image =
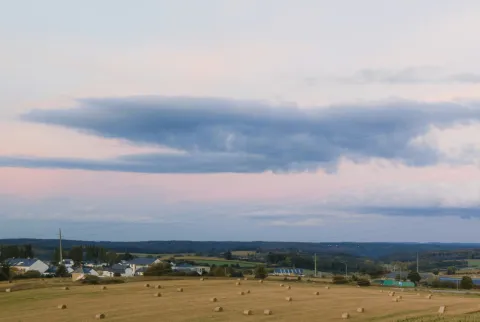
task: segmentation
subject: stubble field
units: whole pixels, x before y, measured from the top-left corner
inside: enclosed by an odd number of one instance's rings
[[[345,286],[331,286],[328,290],[322,284],[295,283],[285,283],[284,287],[280,287],[280,282],[266,281],[262,284],[255,280],[240,281],[241,285],[236,286],[236,280],[207,280],[192,279],[148,282],[131,282],[123,284],[108,285],[106,290],[102,290],[100,286],[70,286],[70,290],[64,290],[58,286],[36,289],[0,293],[0,321],[95,321],[95,315],[101,313],[106,315],[105,321],[199,321],[340,321],[342,313],[349,312],[351,321],[395,321],[409,317],[435,315],[442,304],[447,306],[446,316],[474,312],[480,310],[480,299],[477,298],[434,294],[430,300],[426,298],[427,293],[407,292],[396,292],[403,297],[399,302],[393,302],[386,289],[381,293],[379,288],[360,288]],[[214,308],[219,306],[223,307],[223,312],[213,312]],[[244,310],[251,310],[253,315],[247,316],[243,314]],[[269,316],[263,314],[266,309],[271,310],[273,314]],[[61,310],[57,307],[64,303],[68,309]],[[365,309],[364,313],[355,312],[360,307]],[[161,297],[153,297],[156,292],[161,292]],[[217,297],[217,302],[210,302],[211,297]],[[161,285],[162,289],[154,289],[153,285]],[[145,287],[144,283],[150,283],[150,288]],[[183,288],[183,292],[178,292],[176,288]],[[285,297],[291,297],[292,301],[288,302]],[[0,291],[7,285],[0,285]],[[286,289],[287,284],[292,289]],[[239,295],[242,290],[245,294]]]

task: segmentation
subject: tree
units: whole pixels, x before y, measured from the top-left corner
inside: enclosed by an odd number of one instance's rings
[[[144,275],[147,276],[158,276],[170,274],[172,272],[171,265],[168,263],[159,263],[151,266],[145,271]]]
[[[69,274],[65,266],[66,265],[60,264],[62,265],[59,265],[56,271],[56,274],[54,274],[58,277],[67,277]]]
[[[224,253],[224,258],[227,260],[232,260],[232,255],[231,251],[228,251]]]
[[[460,287],[463,289],[472,289],[474,285],[472,278],[468,276],[463,276],[461,281],[460,283]]]
[[[73,246],[68,253],[68,257],[72,259],[75,263],[76,265],[80,264],[83,260],[83,247],[79,246]]]
[[[435,269],[431,272],[435,275],[439,275],[439,270],[437,269]]]
[[[9,264],[5,262],[1,264],[0,269],[0,281],[7,281],[11,280],[12,276],[11,268]]]
[[[456,272],[456,268],[453,266],[451,266],[447,268],[447,274],[450,275],[454,275]]]
[[[257,265],[254,270],[255,279],[256,278],[258,278],[263,279],[267,277],[267,272],[265,266],[261,265]]]
[[[109,265],[113,265],[113,264],[117,263],[117,259],[118,257],[117,253],[113,252],[108,252],[106,255],[106,261]]]
[[[417,285],[419,281],[420,283],[421,278],[420,274],[418,272],[414,271],[410,271],[407,276],[408,280],[409,280]]]

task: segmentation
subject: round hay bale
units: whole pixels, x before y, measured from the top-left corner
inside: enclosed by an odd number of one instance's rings
[[[291,286],[287,286],[286,289],[289,290],[291,289]]]
[[[204,278],[200,278],[200,281],[204,281]]]
[[[61,289],[65,290],[69,290],[69,287],[66,286]]]
[[[251,315],[254,313],[250,310],[244,310],[243,313],[245,315]]]
[[[161,293],[157,292],[158,293],[154,293],[154,297],[161,297],[162,296]]]
[[[249,279],[246,277],[245,276],[244,281],[247,281]]]
[[[144,285],[147,289],[148,288],[150,287],[150,283],[149,285],[148,283]]]
[[[417,296],[420,296],[420,293],[417,293]]]
[[[239,295],[243,295],[246,294],[242,291],[238,292]]]
[[[426,297],[427,299],[431,299],[432,298],[432,294],[428,294]]]
[[[285,299],[286,301],[291,302],[293,300],[292,297],[286,297]]]
[[[366,310],[362,307],[359,307],[359,309],[358,307],[356,311],[359,313],[364,313],[365,311]]]
[[[391,301],[395,302],[399,302],[399,299],[397,298],[393,298],[393,300]]]
[[[62,309],[62,310],[67,308],[68,307],[64,304],[62,304],[58,306],[58,309]]]
[[[399,300],[402,299],[402,296],[397,296],[397,297]]]
[[[312,293],[315,295],[319,295],[320,294],[317,290],[317,292]]]
[[[240,286],[242,284],[240,282],[236,282],[236,286]]]
[[[183,288],[177,288],[177,292],[183,292]]]
[[[102,290],[106,290],[108,288],[106,286],[102,286],[101,289]]]
[[[446,310],[446,306],[440,306],[439,310],[438,311],[439,314],[444,314]]]
[[[264,311],[264,315],[272,315],[273,313],[271,310],[267,309],[265,310]]]
[[[259,283],[263,283],[264,281],[263,280],[259,280]]]
[[[249,294],[252,292],[249,290],[247,290],[246,293]]]
[[[341,316],[342,319],[349,319],[350,316],[349,313],[343,313]]]
[[[223,312],[223,308],[221,307],[215,307],[214,310],[214,312]]]
[[[209,301],[213,302],[217,302],[218,301],[216,297],[213,297],[209,299],[211,300]]]
[[[162,289],[162,286],[160,285],[156,285],[155,288],[158,289]]]
[[[326,285],[325,289],[329,289],[331,287],[327,286]]]
[[[8,288],[4,290],[6,291],[5,292],[9,293],[12,292],[12,289]]]
[[[98,314],[94,317],[97,319],[105,319],[106,318],[105,314],[101,313],[102,314]]]
[[[383,290],[380,290],[380,293],[383,293]]]
[[[284,287],[284,284],[280,284],[280,287]]]
[[[239,278],[237,278],[237,281],[241,281],[241,279]]]

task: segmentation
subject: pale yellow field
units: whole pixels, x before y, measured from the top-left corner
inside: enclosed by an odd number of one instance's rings
[[[57,286],[40,289],[26,290],[9,293],[0,292],[0,321],[94,321],[96,313],[105,313],[107,321],[247,321],[340,321],[342,313],[347,312],[351,314],[350,321],[394,321],[407,317],[435,314],[441,305],[447,305],[447,314],[458,314],[480,310],[480,299],[435,294],[431,300],[425,298],[426,292],[418,296],[416,292],[396,292],[404,298],[395,304],[385,290],[382,294],[378,288],[360,288],[345,286],[332,286],[328,290],[322,285],[314,285],[306,283],[289,283],[291,290],[279,286],[279,282],[267,282],[261,284],[254,280],[242,281],[240,286],[235,286],[236,280],[193,280],[183,280],[148,282],[152,285],[161,284],[163,289],[144,288],[144,282],[133,282],[107,286],[107,290],[102,291],[99,286],[71,286],[69,291],[62,290]],[[225,311],[220,313],[212,312],[216,306],[222,306]],[[247,309],[253,310],[253,316],[244,316],[243,311]],[[273,315],[269,316],[262,315],[265,309],[273,310]],[[56,307],[61,304],[66,304],[68,308],[62,311]],[[357,307],[365,307],[365,313],[356,313]],[[218,297],[218,303],[209,302],[210,297]],[[241,295],[237,292],[251,290],[250,294]],[[162,292],[162,297],[153,297],[154,292]],[[286,302],[285,296],[292,296],[293,302]],[[183,287],[184,293],[175,291],[179,287]],[[0,285],[1,290],[7,285]],[[320,295],[313,295],[316,290]]]

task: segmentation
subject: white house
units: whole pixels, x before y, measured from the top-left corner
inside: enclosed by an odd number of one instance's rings
[[[9,265],[14,269],[19,272],[23,272],[24,273],[28,271],[37,271],[43,274],[49,269],[49,266],[42,261],[38,259],[22,258],[12,258],[7,260],[8,265]]]
[[[134,276],[134,272],[132,268],[130,266],[121,264],[116,264],[111,267],[107,268],[103,271],[103,276],[106,277],[112,277],[120,275],[120,276],[125,277],[130,277]]]
[[[70,268],[74,266],[74,261],[71,259],[65,259],[59,264],[63,264],[66,268]]]
[[[161,259],[149,258],[136,258],[126,263],[133,269],[133,273],[136,274],[137,270],[141,268],[145,269],[155,264],[161,263]]]

